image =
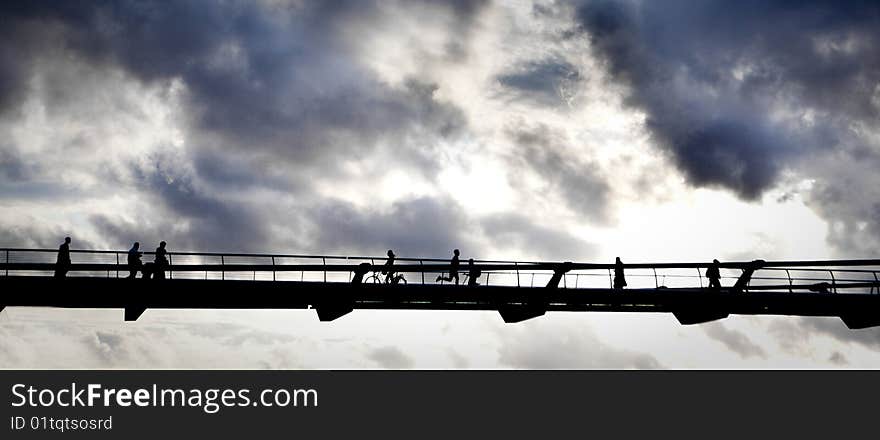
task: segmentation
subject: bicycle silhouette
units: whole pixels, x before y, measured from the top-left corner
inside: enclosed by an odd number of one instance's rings
[[[382,273],[380,276],[380,271],[372,271],[372,274],[365,279],[365,283],[390,284],[399,284],[402,280],[403,284],[407,284],[407,280],[405,279],[404,275],[399,273],[395,275],[393,274],[388,274]],[[382,275],[385,275],[383,280]]]

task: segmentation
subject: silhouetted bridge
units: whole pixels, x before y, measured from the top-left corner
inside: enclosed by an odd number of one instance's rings
[[[721,262],[722,288],[708,289],[703,274],[710,263],[641,263],[624,265],[629,287],[620,291],[612,288],[614,264],[536,262],[475,260],[475,267],[480,270],[479,285],[467,285],[467,262],[461,262],[461,285],[434,281],[437,275],[450,272],[449,259],[397,258],[393,270],[406,278],[398,283],[386,283],[382,274],[385,257],[209,253],[172,253],[166,271],[166,279],[127,279],[129,272],[125,251],[71,250],[72,263],[66,278],[54,279],[56,249],[4,249],[0,249],[0,311],[6,306],[125,309],[125,320],[135,320],[147,309],[315,309],[321,321],[330,321],[357,309],[498,310],[505,322],[517,322],[539,316],[549,311],[661,312],[674,314],[682,324],[694,324],[724,318],[731,314],[763,315],[837,316],[850,328],[862,328],[880,325],[880,260],[773,261]]]

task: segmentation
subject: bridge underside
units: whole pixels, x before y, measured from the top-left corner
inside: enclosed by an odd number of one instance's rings
[[[551,311],[585,312],[589,311],[673,313],[682,324],[695,324],[724,318],[732,314],[749,315],[839,316],[849,328],[862,328],[880,325],[880,295],[837,293],[762,291],[740,292],[730,289],[629,289],[623,290],[493,286],[351,284],[335,282],[258,281],[171,279],[157,280],[75,277],[62,279],[28,276],[0,277],[0,310],[7,306],[124,309],[126,321],[137,320],[144,311],[151,308],[180,309],[315,309],[321,321],[330,321],[357,309],[470,310],[497,310],[506,322],[517,322],[536,317]]]

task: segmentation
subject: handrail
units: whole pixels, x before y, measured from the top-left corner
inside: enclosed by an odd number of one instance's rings
[[[277,277],[282,273],[301,272],[300,281],[339,281],[337,276],[329,277],[328,273],[348,272],[350,281],[362,262],[369,261],[374,272],[380,270],[386,257],[332,256],[322,255],[168,252],[168,262],[158,269],[167,273],[168,278],[191,278],[194,273],[205,279],[219,275],[220,280],[241,279],[243,271],[252,275],[248,279],[257,280],[257,271],[274,281],[291,280],[290,276]],[[773,290],[781,287],[776,285],[786,283],[785,291],[804,289],[820,292],[861,287],[880,290],[877,274],[880,259],[852,260],[755,261],[719,263],[718,267],[729,269],[720,278],[724,280],[739,279],[743,276],[730,276],[730,269],[740,269],[750,273],[747,282],[758,282],[758,285],[748,284],[750,290]],[[613,289],[613,263],[528,262],[501,260],[474,260],[474,266],[486,275],[485,286],[490,285],[490,275],[502,276],[499,286],[511,284],[520,287],[539,287],[543,282],[538,278],[557,271],[563,263],[575,280],[574,287],[579,288],[579,276],[596,277],[608,277],[609,288]],[[633,283],[640,286],[651,277],[654,281],[654,288],[705,289],[701,270],[712,263],[666,263],[623,263],[628,277],[643,281]],[[105,272],[109,279],[115,270],[117,279],[120,272],[129,272],[139,269],[122,263],[124,251],[76,249],[70,251],[74,261],[63,268],[75,275],[90,276]],[[6,254],[5,263],[0,255],[0,274],[44,276],[58,268],[45,254],[54,255],[59,251],[52,249],[0,248]],[[395,258],[394,273],[419,273],[421,278],[409,280],[426,284],[426,273],[444,273],[454,269],[448,258]],[[765,276],[752,276],[754,270],[766,270]],[[113,257],[85,257],[81,255],[112,255]],[[567,276],[562,277],[562,288],[567,288]],[[866,266],[862,270],[850,268],[853,266]],[[670,287],[665,286],[667,279],[673,280]],[[662,269],[662,283],[657,277]],[[32,253],[40,253],[45,255],[35,257]],[[141,255],[155,255],[148,251]],[[313,274],[307,279],[305,272]],[[459,273],[466,272],[459,266]]]

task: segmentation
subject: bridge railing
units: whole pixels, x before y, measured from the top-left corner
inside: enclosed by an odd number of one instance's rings
[[[173,279],[203,279],[322,282],[351,282],[358,263],[372,263],[372,269],[364,278],[364,282],[384,282],[383,266],[387,258],[383,256],[365,256],[174,252],[168,254],[167,277]],[[789,261],[765,262],[752,276],[745,290],[790,292],[807,291],[835,293],[848,292],[880,294],[880,260],[829,260],[825,261]],[[709,263],[639,263],[624,265],[628,288],[701,288],[709,285],[704,273]],[[541,287],[549,282],[560,262],[474,260],[481,273],[478,284],[498,286]],[[70,250],[72,264],[68,276],[124,278],[128,276],[127,251],[101,250]],[[53,276],[57,249],[0,248],[0,274],[7,276]],[[407,284],[448,284],[450,281],[436,281],[438,275],[449,276],[449,259],[396,257],[393,271],[404,275]],[[570,271],[562,276],[557,288],[613,288],[613,264],[573,263]],[[720,265],[722,286],[732,286],[751,262],[725,262]],[[459,266],[459,283],[466,284],[468,266],[465,259]],[[154,252],[143,252],[145,263],[150,261]]]

